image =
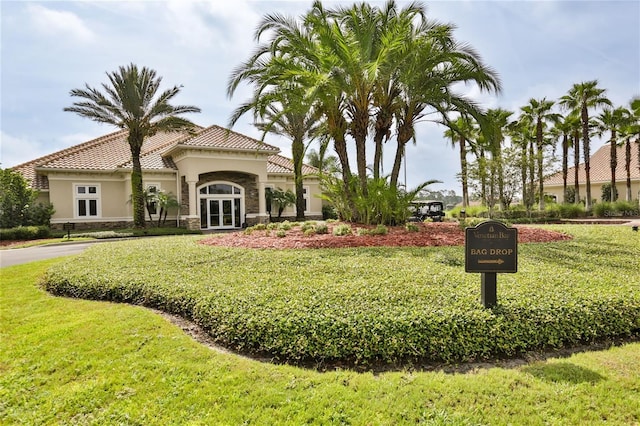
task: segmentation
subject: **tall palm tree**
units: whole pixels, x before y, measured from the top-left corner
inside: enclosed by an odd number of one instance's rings
[[[462,200],[463,209],[469,206],[468,181],[467,156],[467,142],[473,138],[476,131],[476,127],[472,118],[463,115],[449,125],[449,129],[444,132],[444,136],[450,139],[453,147],[458,143],[461,170]]]
[[[450,112],[471,115],[483,128],[486,123],[482,110],[469,97],[454,91],[453,87],[460,83],[477,85],[483,91],[498,93],[501,89],[499,77],[495,71],[483,63],[479,55],[470,47],[454,40],[452,26],[430,22],[415,36],[406,40],[403,45],[405,50],[404,60],[398,62],[399,72],[398,76],[401,88],[400,103],[396,111],[396,134],[397,148],[390,179],[393,185],[397,182],[406,144],[415,137],[415,126],[429,114],[436,114],[434,121],[448,125]]]
[[[538,184],[539,210],[543,211],[545,207],[544,196],[544,178],[543,174],[544,160],[545,133],[548,124],[556,122],[560,117],[560,115],[551,111],[555,103],[554,101],[547,101],[546,98],[536,99],[531,98],[528,105],[521,107],[525,119],[529,121],[535,130],[536,150],[536,157]]]
[[[616,177],[617,161],[618,136],[623,133],[625,128],[628,124],[630,119],[630,113],[625,107],[619,107],[614,109],[608,108],[603,111],[597,118],[598,131],[598,135],[601,136],[606,132],[610,132],[609,144],[610,146],[610,168],[611,174],[610,187],[610,202],[614,202],[617,198]]]
[[[306,147],[305,141],[313,138],[317,129],[316,122],[316,117],[312,107],[312,101],[305,97],[304,88],[298,85],[277,81],[277,84],[270,84],[255,92],[252,99],[242,104],[234,110],[230,119],[230,128],[234,125],[242,115],[250,111],[254,112],[254,125],[263,132],[262,140],[268,132],[291,139],[292,156],[296,201],[296,220],[304,220],[305,202],[304,197],[302,169]],[[256,73],[257,80],[270,79],[268,67],[262,71],[266,74]],[[232,89],[230,95],[234,94]],[[260,81],[264,83],[268,81]]]
[[[573,135],[576,129],[580,127],[579,117],[574,114],[569,114],[566,116],[560,117],[553,127],[553,133],[557,138],[561,139],[562,159],[563,197],[563,203],[567,203],[568,185],[568,165],[569,149],[573,146],[574,140]],[[576,171],[578,170],[579,160],[576,166]]]
[[[522,117],[510,123],[508,129],[512,144],[519,148],[520,152],[520,168],[521,176],[522,198],[522,202],[525,206],[528,212],[530,212],[533,202],[532,191],[530,191],[528,185],[529,165],[533,160],[528,153],[528,148],[533,142],[534,136],[529,122]]]
[[[588,81],[574,84],[567,94],[560,98],[560,104],[566,109],[578,112],[580,115],[582,126],[582,133],[583,153],[585,165],[586,183],[586,193],[585,208],[590,211],[592,202],[591,195],[590,166],[590,129],[589,110],[612,105],[611,101],[604,96],[606,89],[599,88],[597,80]]]
[[[423,28],[426,24],[424,7],[417,3],[412,3],[400,10],[394,1],[387,1],[382,8],[374,7],[364,2],[346,8],[338,7],[330,13],[336,22],[331,50],[345,72],[347,84],[344,88],[347,101],[347,111],[350,122],[349,132],[355,141],[356,149],[356,160],[361,192],[365,197],[367,193],[367,175],[366,142],[369,129],[372,125],[371,117],[375,115],[375,139],[376,149],[374,159],[374,176],[379,173],[382,140],[389,132],[394,111],[398,107],[394,100],[399,93],[399,89],[393,81],[398,65],[398,61],[405,51],[405,42],[415,34],[416,28]]]
[[[103,92],[86,84],[84,89],[72,89],[69,95],[83,99],[64,109],[97,122],[110,124],[128,132],[127,141],[130,147],[133,165],[131,175],[134,226],[140,228],[145,227],[145,204],[140,157],[145,140],[159,132],[184,131],[193,131],[197,125],[179,115],[183,114],[201,112],[196,106],[174,106],[169,103],[179,92],[182,86],[175,86],[159,94],[158,92],[162,78],[157,75],[156,71],[145,67],[140,69],[133,63],[127,66],[122,66],[116,71],[107,73],[109,83],[102,83]]]
[[[514,113],[500,108],[489,109],[485,115],[490,126],[489,132],[485,132],[486,136],[487,144],[491,153],[491,157],[492,180],[497,181],[498,197],[500,201],[502,210],[507,210],[508,203],[505,197],[504,186],[503,160],[502,157],[502,146],[504,142],[504,134],[509,124],[509,117]],[[494,186],[492,184],[492,192]]]
[[[631,144],[634,137],[638,152],[638,169],[640,172],[640,97],[636,97],[631,100],[630,103],[629,115],[628,120],[623,129],[622,138],[625,145],[625,161],[626,183],[626,201],[632,201],[631,182]]]

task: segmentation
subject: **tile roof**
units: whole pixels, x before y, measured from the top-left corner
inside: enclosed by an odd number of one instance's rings
[[[293,161],[289,158],[278,155],[272,155],[268,157],[267,173],[278,174],[293,174]],[[309,165],[303,164],[302,170],[302,174],[305,175],[318,174],[318,169]]]
[[[600,184],[610,182],[611,178],[610,161],[610,147],[607,143],[597,150],[590,158],[590,179],[592,184]],[[616,168],[616,181],[621,182],[626,181],[625,159],[625,147],[620,145],[617,149],[617,158],[618,164]],[[630,172],[632,180],[640,180],[640,175],[638,155],[638,148],[636,144],[632,142]],[[545,186],[554,186],[563,184],[562,177],[562,172],[560,171],[548,177],[545,181]],[[586,182],[586,175],[584,163],[580,163],[578,170],[578,181],[582,183]],[[574,185],[575,167],[570,167],[568,172],[567,181],[568,185]]]
[[[176,141],[166,152],[170,152],[173,147],[185,147],[212,148],[233,150],[269,152],[276,153],[280,151],[279,148],[219,126],[214,125],[202,130],[195,135],[188,135]]]
[[[188,148],[196,148],[201,147],[228,150],[250,151],[255,150],[272,155],[268,157],[267,172],[278,174],[293,174],[293,165],[290,159],[277,155],[279,148],[215,125],[207,128],[199,128],[195,136],[183,132],[159,133],[145,140],[141,154],[141,163],[143,170],[151,170],[178,169],[169,154],[177,147]],[[22,174],[29,182],[32,188],[39,190],[48,190],[48,177],[37,171],[56,170],[114,171],[118,169],[131,169],[132,165],[130,149],[126,139],[128,131],[122,130],[70,147],[16,166],[12,168]],[[304,165],[303,174],[317,174],[317,169]]]

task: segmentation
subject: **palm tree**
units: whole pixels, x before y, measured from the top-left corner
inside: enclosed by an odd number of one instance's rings
[[[606,132],[610,132],[610,137],[609,141],[610,147],[610,163],[611,177],[610,202],[614,202],[617,197],[616,179],[617,159],[618,137],[624,130],[630,119],[630,113],[625,107],[619,107],[615,109],[607,108],[597,117],[598,129],[598,135],[601,136]]]
[[[103,94],[99,89],[92,88],[85,84],[85,89],[74,89],[69,93],[73,97],[78,97],[83,99],[64,109],[97,122],[110,124],[128,132],[127,141],[131,151],[133,165],[131,175],[134,227],[145,228],[145,205],[140,157],[145,140],[159,132],[184,131],[192,132],[197,125],[186,119],[178,116],[182,114],[201,112],[196,106],[172,106],[168,102],[178,94],[182,86],[175,86],[157,95],[162,78],[157,76],[156,71],[145,67],[139,69],[134,63],[127,66],[121,66],[118,71],[107,73],[109,84],[102,83]]]
[[[582,129],[583,154],[585,163],[586,185],[586,193],[585,208],[590,211],[592,202],[591,195],[590,166],[590,131],[589,110],[608,105],[612,105],[611,101],[604,96],[605,89],[598,88],[598,80],[592,80],[590,81],[574,84],[567,94],[561,97],[560,104],[566,109],[575,111],[580,114]]]
[[[630,102],[630,110],[627,110],[629,114],[628,119],[622,129],[622,140],[625,145],[625,161],[626,183],[626,201],[632,201],[631,182],[631,154],[632,148],[631,146],[634,136],[638,151],[638,168],[640,172],[640,97],[635,97]]]
[[[460,163],[461,169],[462,199],[462,204],[463,208],[467,208],[469,206],[468,183],[467,156],[467,141],[471,140],[476,130],[475,124],[470,117],[462,115],[455,121],[451,123],[449,129],[444,132],[444,136],[450,139],[453,147],[458,143],[459,149]]]
[[[397,184],[398,178],[406,144],[415,137],[415,125],[429,114],[436,113],[438,123],[449,124],[449,112],[471,115],[483,127],[487,123],[480,108],[469,98],[453,90],[453,86],[461,83],[477,85],[482,91],[493,92],[500,92],[500,83],[497,73],[489,67],[482,63],[480,56],[469,46],[458,43],[453,36],[452,26],[435,23],[427,23],[416,36],[405,40],[403,45],[406,50],[403,61],[398,61],[398,76],[401,92],[399,99],[399,106],[396,110],[396,135],[397,146],[394,164],[391,174],[391,185]]]
[[[573,146],[574,142],[573,136],[576,130],[579,129],[580,124],[578,115],[570,114],[564,117],[560,117],[552,129],[554,134],[559,138],[561,138],[562,160],[563,192],[563,203],[567,202],[568,187],[567,183],[568,179],[568,165],[569,149]],[[575,168],[577,173],[579,162],[579,148],[577,151],[578,159]]]
[[[318,169],[320,174],[336,174],[339,170],[339,161],[337,157],[331,155],[327,156],[326,153],[326,144],[324,144],[325,150],[322,145],[319,151],[312,149],[308,150],[306,156],[306,160],[309,165]]]
[[[529,165],[532,160],[529,157],[527,150],[533,138],[531,127],[528,121],[523,120],[521,116],[518,120],[511,122],[507,128],[511,139],[511,143],[520,150],[520,165],[522,193],[522,202],[529,213],[533,203],[527,186]]]
[[[551,111],[555,103],[554,101],[547,101],[545,97],[539,100],[531,98],[528,105],[521,107],[524,117],[535,128],[536,156],[538,183],[539,211],[543,211],[545,207],[544,198],[544,177],[543,175],[545,135],[544,134],[548,123],[555,123],[560,117],[560,115]]]
[[[305,140],[312,139],[316,130],[316,120],[310,100],[304,96],[303,88],[295,85],[278,82],[278,85],[272,84],[267,90],[255,92],[252,99],[236,108],[232,114],[230,121],[231,128],[244,113],[254,110],[254,125],[263,132],[262,139],[264,139],[267,133],[271,133],[288,138],[292,141],[292,160],[294,168],[294,179],[296,199],[296,220],[304,220],[305,202],[304,197],[302,168],[304,159],[304,153],[306,149]],[[231,86],[230,97],[233,93],[235,86]],[[270,70],[265,68],[264,72],[268,75]]]
[[[228,94],[233,94],[240,82],[247,81],[255,85],[253,101],[257,102],[267,92],[281,86],[300,91],[304,96],[298,95],[308,106],[312,107],[319,126],[319,134],[328,135],[333,141],[335,150],[340,162],[344,194],[351,201],[351,184],[352,177],[349,161],[346,137],[350,127],[346,117],[348,104],[344,89],[349,83],[332,49],[336,28],[331,22],[330,14],[325,10],[320,2],[316,1],[301,23],[294,19],[277,14],[266,15],[258,26],[255,35],[257,41],[267,32],[271,35],[270,39],[260,45],[252,57],[233,71],[228,87]],[[285,103],[281,103],[283,110],[291,107]]]
[[[513,113],[509,111],[499,108],[487,110],[486,117],[490,127],[488,132],[485,131],[485,138],[487,142],[487,146],[491,154],[491,172],[492,180],[491,191],[493,191],[497,179],[498,197],[500,201],[502,210],[507,210],[508,203],[505,197],[504,186],[504,179],[502,153],[502,146],[504,142],[504,134],[509,124],[509,118]],[[496,198],[493,194],[491,198]]]

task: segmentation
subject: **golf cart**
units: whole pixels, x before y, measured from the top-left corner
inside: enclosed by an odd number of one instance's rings
[[[411,221],[423,221],[430,218],[435,222],[440,222],[445,215],[443,202],[439,201],[425,200],[427,201],[420,200],[416,200],[411,203],[413,211],[412,216],[408,219]]]

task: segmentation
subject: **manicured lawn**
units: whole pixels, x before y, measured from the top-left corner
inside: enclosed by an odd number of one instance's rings
[[[426,372],[407,370],[374,374],[340,370],[320,372],[288,366],[266,364],[233,355],[217,353],[192,340],[179,329],[151,311],[136,306],[54,297],[39,289],[38,282],[47,267],[67,260],[54,260],[2,269],[0,308],[1,340],[0,363],[0,423],[5,424],[314,424],[396,425],[400,424],[463,425],[539,424],[570,425],[597,424],[638,424],[640,416],[640,344],[636,343],[513,367],[477,368],[465,373]]]
[[[287,250],[252,249],[202,246],[195,237],[176,237],[96,246],[69,262],[58,264],[49,271],[44,286],[55,294],[145,305],[191,318],[207,329],[220,344],[245,352],[256,353],[291,362],[369,366],[392,363],[457,362],[507,357],[526,352],[636,335],[640,329],[640,262],[638,236],[627,227],[597,226],[568,226],[551,228],[573,233],[573,240],[519,245],[519,268],[517,274],[501,274],[498,279],[498,308],[489,311],[480,304],[480,274],[464,273],[464,247],[436,247],[402,248],[374,247],[345,249]]]

